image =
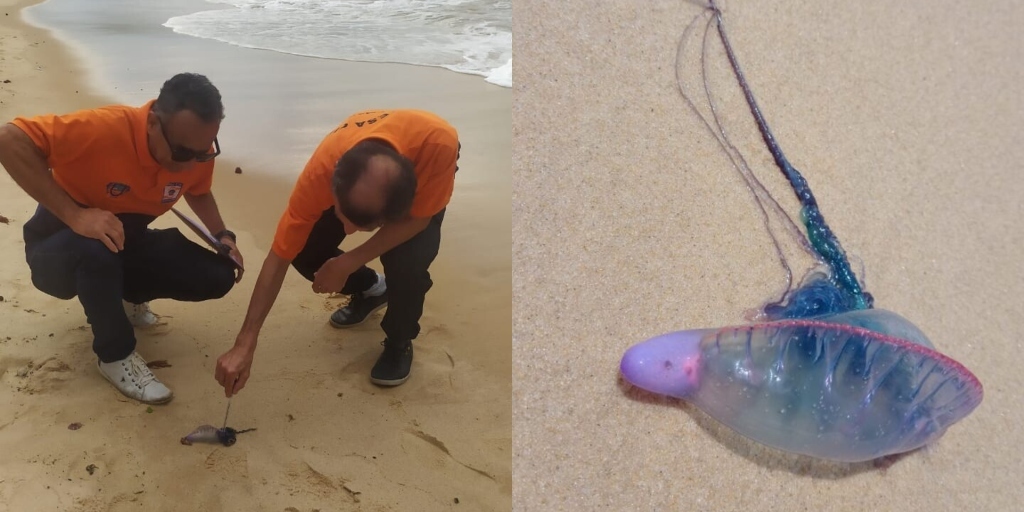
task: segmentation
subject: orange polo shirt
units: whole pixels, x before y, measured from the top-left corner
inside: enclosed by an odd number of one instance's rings
[[[168,211],[184,193],[199,195],[209,192],[212,185],[214,161],[197,163],[188,171],[172,172],[161,167],[149,153],[147,141],[147,116],[155,99],[140,107],[111,106],[59,115],[45,115],[29,118],[19,117],[11,122],[25,132],[42,152],[51,168],[56,181],[77,203],[115,213],[136,213],[158,216]]]
[[[412,161],[417,179],[417,186],[410,215],[419,218],[431,217],[446,207],[452,195],[459,141],[456,130],[444,120],[429,112],[414,110],[375,110],[356,114],[348,118],[323,139],[309,160],[294,186],[288,206],[278,224],[271,250],[280,257],[290,262],[301,252],[314,225],[326,210],[334,206],[332,179],[337,162],[343,154],[359,142],[369,138],[382,139],[395,148],[398,153]]]

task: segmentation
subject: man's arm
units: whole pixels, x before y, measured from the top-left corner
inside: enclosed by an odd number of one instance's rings
[[[236,346],[241,345],[251,350],[255,350],[258,335],[276,300],[291,262],[282,258],[272,250],[268,253],[256,282],[246,315],[236,341]]]
[[[313,292],[322,293],[341,289],[349,275],[361,266],[411,238],[426,228],[430,221],[430,217],[420,218],[408,217],[401,221],[387,223],[383,226],[369,239],[359,246],[334,258],[329,259],[315,274],[312,286]]]
[[[258,336],[264,322],[273,306],[280,291],[290,263],[271,250],[265,260],[256,282],[244,321],[233,347],[218,359],[214,377],[225,388],[225,395],[229,397],[238,392],[244,387],[249,377],[252,362],[258,341]]]
[[[219,210],[212,192],[198,195],[185,194],[185,199],[188,205],[212,234],[216,234],[227,228],[220,214]]]
[[[0,163],[16,183],[33,198],[78,234],[100,240],[113,252],[123,249],[124,239],[123,227],[119,219],[111,213],[104,210],[79,207],[54,179],[44,156],[40,150],[22,130],[13,124],[5,124],[0,129]]]
[[[239,392],[248,380],[260,330],[275,302],[293,258],[308,241],[310,233],[324,210],[332,204],[331,199],[329,173],[330,167],[324,167],[324,159],[315,152],[299,177],[294,187],[286,210],[279,221],[272,246],[264,262],[256,281],[244,320],[232,348],[218,358],[214,376],[224,389],[227,398]]]
[[[185,194],[186,201],[213,236],[226,229],[212,192],[198,195]],[[226,235],[217,240],[229,248],[231,256],[242,266],[244,261],[235,241],[232,237]],[[240,282],[244,273],[240,268],[236,276],[235,283]]]

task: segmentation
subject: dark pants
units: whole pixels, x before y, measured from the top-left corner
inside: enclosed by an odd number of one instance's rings
[[[438,253],[440,242],[440,231],[445,209],[432,217],[426,229],[380,256],[384,271],[388,292],[388,308],[380,325],[391,342],[411,341],[417,337],[420,331],[419,320],[422,314],[426,294],[433,285],[428,269]],[[338,247],[346,236],[343,225],[331,208],[324,211],[321,217],[314,226],[304,248],[292,262],[295,269],[308,280],[313,281],[315,272],[328,260],[343,253]],[[350,276],[340,293],[349,295],[366,291],[376,282],[376,272],[364,265]]]
[[[117,215],[123,224],[126,238],[123,251],[116,253],[110,251],[102,242],[76,234],[41,205],[32,219],[24,225],[26,256],[31,272],[32,282],[40,291],[61,299],[79,298],[94,334],[93,350],[103,362],[117,361],[131,354],[136,344],[133,328],[123,309],[122,299],[137,304],[163,298],[194,302],[223,297],[234,286],[234,268],[227,259],[189,240],[176,229],[155,230],[147,227],[154,217],[132,214]]]

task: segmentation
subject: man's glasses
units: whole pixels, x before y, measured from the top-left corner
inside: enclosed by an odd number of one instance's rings
[[[209,161],[218,156],[221,152],[217,138],[214,139],[214,150],[212,153],[208,150],[204,151],[197,151],[172,143],[168,137],[162,119],[158,118],[158,122],[163,136],[171,150],[171,160],[182,163],[194,160],[201,163]]]

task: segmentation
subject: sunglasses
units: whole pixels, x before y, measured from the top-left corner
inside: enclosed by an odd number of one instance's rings
[[[182,163],[194,160],[200,163],[209,161],[218,156],[221,152],[217,138],[214,139],[214,151],[198,151],[172,143],[168,137],[162,119],[158,118],[158,122],[163,136],[171,150],[171,159],[176,162]]]

